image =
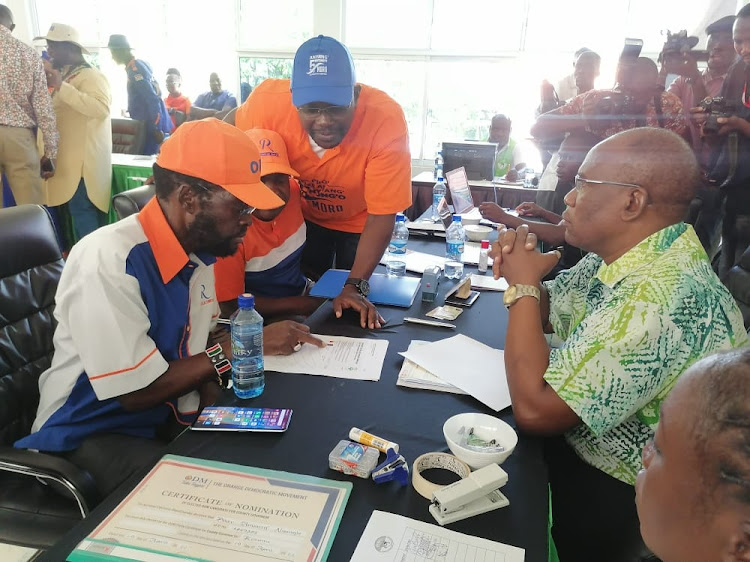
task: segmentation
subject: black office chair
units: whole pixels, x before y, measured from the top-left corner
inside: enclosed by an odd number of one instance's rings
[[[744,324],[746,328],[750,328],[750,246],[748,246],[735,265],[729,271],[724,282],[734,297],[743,316]]]
[[[149,184],[134,188],[117,194],[112,197],[112,204],[119,220],[138,212],[152,199],[155,193],[155,185]]]
[[[123,118],[116,118],[111,120],[112,134],[112,153],[139,154],[143,154],[146,141],[146,131],[143,122],[138,120]]]
[[[64,263],[52,220],[44,208],[36,204],[0,209],[0,245],[3,249],[0,261],[0,541],[35,548],[48,548],[87,514],[99,500],[95,484],[91,476],[63,458],[33,451],[12,448],[15,441],[29,434],[36,413],[39,400],[38,378],[50,365],[53,353],[53,334],[56,324],[53,314],[55,295]]]

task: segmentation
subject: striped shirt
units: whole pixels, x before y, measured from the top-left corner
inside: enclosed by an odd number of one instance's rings
[[[42,59],[33,48],[13,37],[9,29],[0,24],[0,100],[0,126],[32,129],[38,127],[43,132],[44,155],[50,158],[55,158],[57,154],[58,137],[55,115],[47,85]]]
[[[741,314],[732,296],[715,275],[692,227],[680,222],[654,233],[609,265],[591,252],[575,266],[545,284],[550,297],[550,321],[556,334],[565,341],[561,348],[552,350],[545,380],[584,422],[566,433],[566,439],[582,459],[613,477],[632,485],[641,466],[641,451],[653,434],[659,419],[660,405],[679,377],[692,363],[716,351],[746,345],[748,340]]]

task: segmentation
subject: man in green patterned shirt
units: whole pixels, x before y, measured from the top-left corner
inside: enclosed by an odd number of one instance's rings
[[[693,197],[698,168],[690,147],[678,135],[662,129],[640,128],[617,134],[595,146],[582,164],[574,188],[565,198],[566,241],[590,252],[578,265],[543,285],[540,280],[553,268],[559,256],[555,252],[540,254],[536,249],[536,238],[525,227],[502,232],[492,251],[495,276],[503,275],[511,286],[504,297],[510,313],[504,356],[516,423],[524,431],[561,438],[547,440],[546,453],[552,490],[553,534],[561,562],[641,560],[642,545],[634,502],[634,482],[641,465],[641,451],[658,424],[659,406],[680,376],[693,362],[715,351],[743,345],[748,341],[740,313],[733,299],[715,275],[692,227],[681,222]],[[565,341],[559,349],[550,349],[544,336],[545,327]]]

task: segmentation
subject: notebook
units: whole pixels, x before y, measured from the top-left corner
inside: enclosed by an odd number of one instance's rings
[[[374,304],[397,306],[407,308],[411,306],[419,289],[421,278],[403,276],[398,277],[381,274],[373,274],[369,280],[370,290],[368,300]],[[340,293],[346,280],[350,274],[350,270],[330,269],[316,282],[309,294],[314,297],[327,298],[334,298]]]

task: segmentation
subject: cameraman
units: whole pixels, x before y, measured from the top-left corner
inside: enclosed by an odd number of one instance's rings
[[[750,229],[739,227],[750,222],[750,90],[748,86],[750,74],[750,5],[745,5],[737,14],[733,27],[733,42],[736,53],[741,57],[729,70],[720,92],[723,102],[717,111],[714,103],[710,113],[701,106],[690,109],[692,120],[703,131],[705,143],[711,147],[708,178],[711,183],[720,187],[723,201],[722,247],[719,276],[723,279],[745,250],[750,238]],[[708,120],[716,119],[718,130],[714,133],[705,126]]]
[[[686,129],[685,118],[679,98],[673,94],[663,91],[658,84],[658,69],[653,61],[643,56],[631,61],[622,61],[618,68],[618,86],[614,89],[590,91],[572,98],[567,104],[541,115],[531,129],[531,134],[536,138],[542,140],[558,137],[570,132],[584,130],[605,138],[625,130],[647,126],[664,128],[684,136]]]
[[[661,75],[674,74],[680,75],[668,86],[668,91],[679,97],[686,113],[707,96],[713,97],[718,96],[729,68],[736,60],[732,35],[732,28],[735,16],[726,16],[709,25],[705,30],[708,37],[707,46],[708,56],[707,69],[702,72],[698,70],[696,53],[692,51],[684,52],[672,49],[667,42],[661,56],[662,64]],[[694,151],[701,165],[705,165],[707,155],[703,153],[703,144],[700,133],[694,123],[689,121],[688,126]]]

